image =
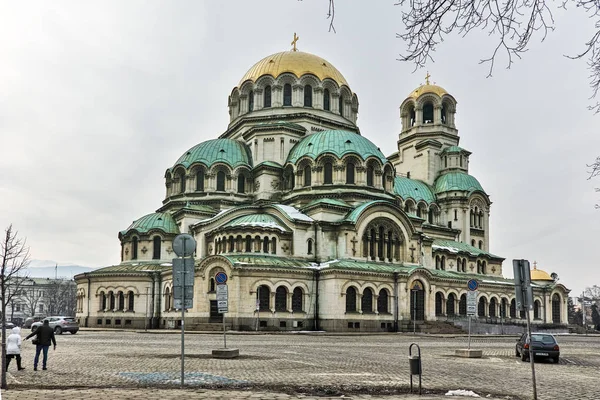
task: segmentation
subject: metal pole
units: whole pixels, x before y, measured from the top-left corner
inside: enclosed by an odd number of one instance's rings
[[[184,329],[185,307],[185,265],[186,245],[187,237],[183,237],[183,263],[181,285],[182,298],[181,311],[181,386],[184,387]]]
[[[260,304],[260,286],[258,286],[257,291],[257,298],[256,305],[257,303],[256,311],[257,315],[256,320],[256,324],[255,331],[258,331],[259,323]]]
[[[148,323],[148,311],[149,291],[149,287],[146,287],[146,308],[145,325],[145,331],[147,331]]]
[[[223,312],[223,319],[222,317],[223,325],[223,330],[224,346],[225,350],[227,348],[226,343],[226,333],[225,320],[225,316]]]
[[[469,333],[468,336],[468,348],[470,351],[471,335],[471,315],[469,315],[468,318],[469,323],[468,326]]]
[[[531,335],[531,330],[529,310],[527,309],[526,308],[527,323],[529,342],[530,347],[529,351],[530,363],[532,372],[533,394],[533,400],[537,400],[536,378],[535,371],[534,362],[534,358],[533,343]]]
[[[414,292],[413,299],[413,303],[414,301],[413,308],[413,335],[416,335],[416,317],[417,301],[416,297],[417,291],[413,289],[413,294]]]

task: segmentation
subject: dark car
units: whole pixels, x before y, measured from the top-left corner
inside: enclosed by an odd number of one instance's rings
[[[43,320],[44,317],[40,316],[36,316],[36,317],[27,317],[23,325],[23,328],[29,329],[34,322],[38,322]]]
[[[522,361],[528,360],[530,356],[530,352],[533,352],[534,357],[539,358],[551,358],[555,363],[559,363],[560,352],[560,348],[556,339],[552,334],[544,333],[531,333],[531,341],[530,341],[526,332],[517,340],[515,351],[515,356],[520,356]]]

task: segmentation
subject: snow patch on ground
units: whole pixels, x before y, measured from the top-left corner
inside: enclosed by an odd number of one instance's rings
[[[451,390],[444,394],[447,396],[456,396],[473,397],[478,398],[482,396],[480,396],[474,392],[469,390],[459,389],[457,390]]]

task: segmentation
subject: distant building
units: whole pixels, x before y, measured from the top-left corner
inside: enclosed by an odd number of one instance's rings
[[[344,77],[328,60],[294,49],[265,57],[249,69],[228,96],[229,127],[217,138],[203,142],[187,150],[165,172],[166,195],[156,212],[140,217],[119,234],[122,263],[76,276],[78,301],[77,316],[83,326],[122,327],[168,327],[176,324],[181,314],[175,309],[171,260],[175,256],[170,243],[178,233],[191,233],[197,241],[193,306],[187,313],[186,328],[209,329],[224,316],[218,313],[215,274],[225,272],[229,277],[229,310],[225,317],[232,329],[262,329],[277,330],[322,329],[332,331],[383,331],[400,329],[412,321],[432,321],[467,316],[467,280],[479,280],[478,317],[524,322],[516,310],[513,280],[503,277],[503,258],[490,252],[490,197],[469,170],[472,153],[460,146],[456,121],[457,101],[447,90],[428,81],[412,91],[400,103],[401,133],[391,134],[384,153],[358,130],[359,100]],[[534,269],[534,323],[567,324],[567,289],[544,271]]]

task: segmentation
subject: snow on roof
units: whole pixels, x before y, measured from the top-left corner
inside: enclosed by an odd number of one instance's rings
[[[311,222],[315,221],[314,220],[308,216],[300,212],[300,211],[293,207],[285,205],[279,204],[273,205],[288,215],[291,219],[296,220]]]

